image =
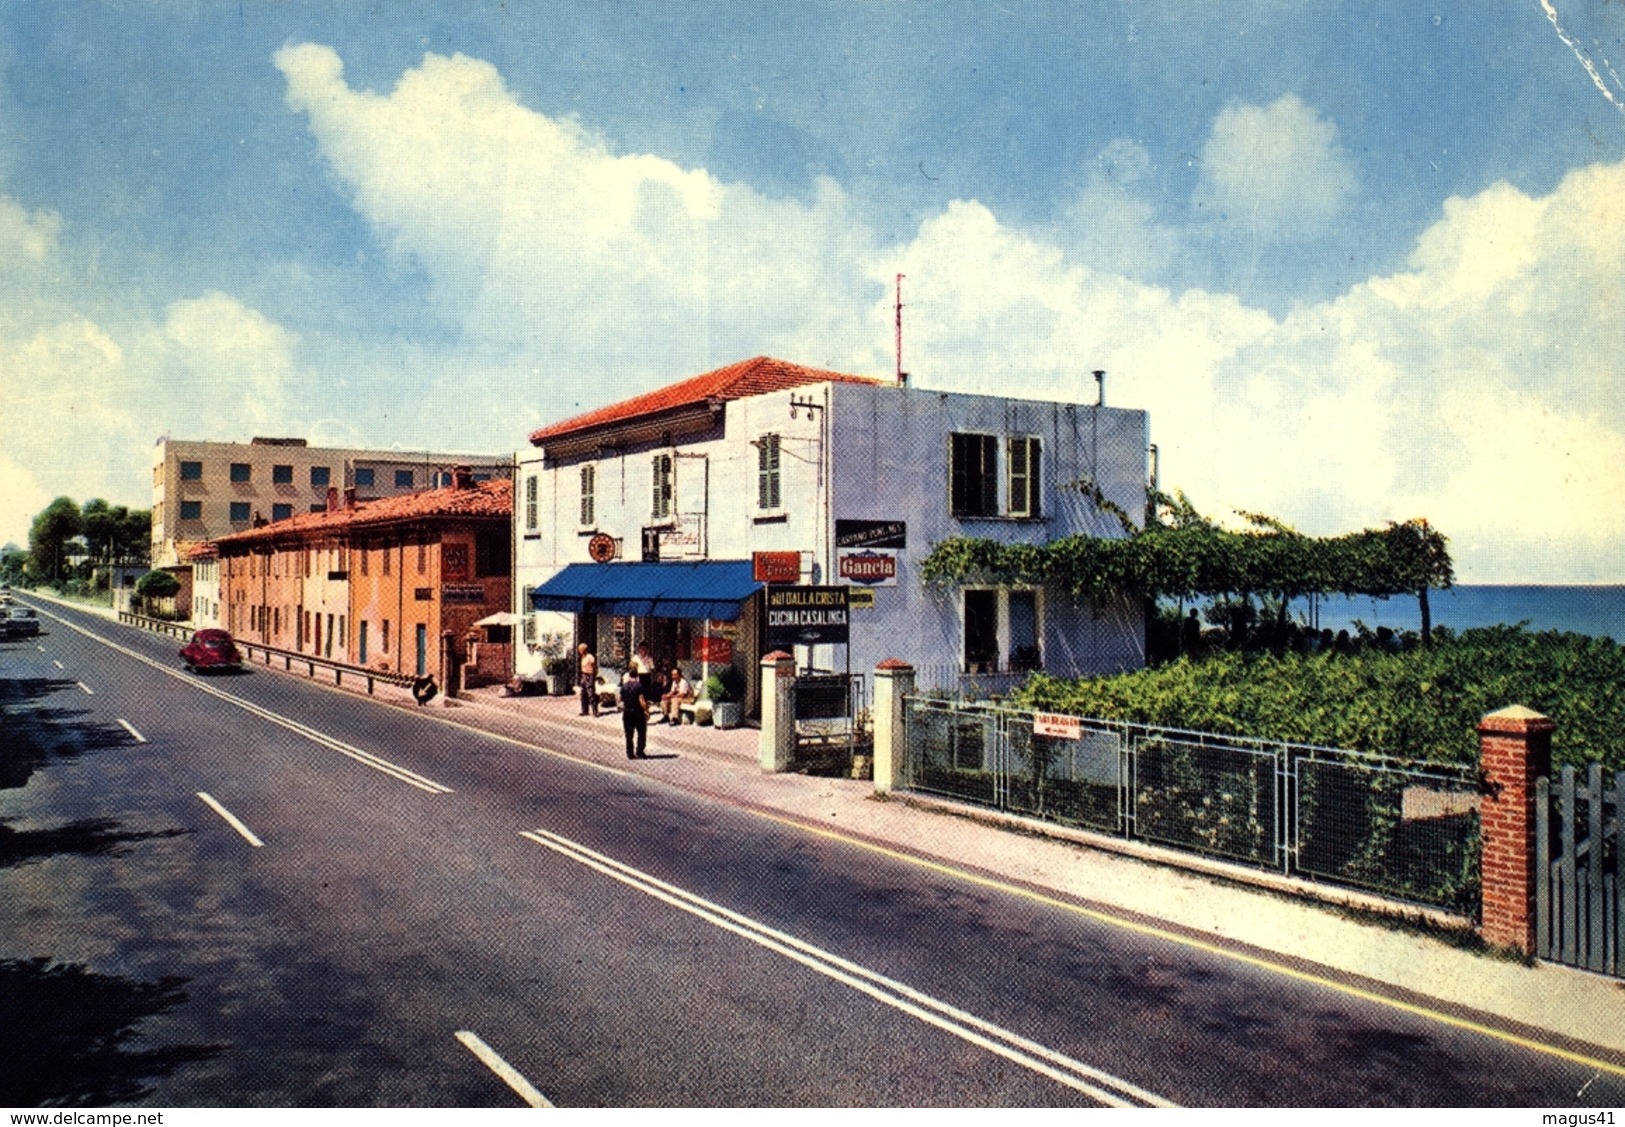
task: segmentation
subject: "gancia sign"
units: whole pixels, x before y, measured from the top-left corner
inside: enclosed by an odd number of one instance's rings
[[[766,594],[766,644],[769,649],[787,648],[795,645],[846,644],[849,638],[849,612],[847,587],[841,586],[783,586],[768,588]]]

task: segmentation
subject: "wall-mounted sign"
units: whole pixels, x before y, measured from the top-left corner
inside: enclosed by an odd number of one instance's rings
[[[469,568],[469,546],[465,543],[454,542],[443,544],[441,549],[442,567],[442,582],[454,582],[466,580],[470,577]]]
[[[704,529],[705,513],[685,513],[678,516],[675,525],[662,529],[660,550],[662,559],[678,559],[701,558],[705,557],[705,544]]]
[[[588,541],[587,548],[589,556],[594,562],[604,563],[612,561],[619,555],[618,544],[616,539],[607,534],[601,532],[593,535]]]
[[[481,585],[473,584],[471,585],[447,585],[442,588],[443,603],[482,603],[486,597]]]
[[[714,664],[728,664],[732,662],[734,654],[732,639],[715,635],[700,635],[693,641],[693,659]]]
[[[797,551],[759,551],[752,553],[753,578],[756,582],[778,584],[794,584],[800,579],[801,563],[801,554]]]
[[[900,521],[837,519],[835,523],[835,543],[837,548],[878,548],[901,549],[906,547],[906,522]]]
[[[872,609],[876,603],[876,598],[874,590],[868,587],[854,587],[849,589],[848,596],[850,609]]]
[[[857,549],[837,549],[837,575],[842,581],[869,586],[895,586],[897,582],[897,560],[895,551],[869,548]]]
[[[646,562],[658,562],[660,558],[661,536],[661,529],[657,527],[643,527],[642,534],[641,561]]]
[[[766,644],[769,649],[787,648],[796,645],[847,644],[849,635],[849,589],[844,586],[788,586],[768,588],[766,594]]]

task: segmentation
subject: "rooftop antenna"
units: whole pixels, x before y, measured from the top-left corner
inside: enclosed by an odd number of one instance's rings
[[[1093,373],[1094,378],[1097,383],[1097,407],[1104,407],[1104,383],[1106,372],[1103,370],[1094,370]]]
[[[908,373],[904,371],[902,364],[902,314],[903,304],[901,300],[901,282],[905,276],[900,273],[896,275],[895,322],[896,385],[903,388],[907,383]]]

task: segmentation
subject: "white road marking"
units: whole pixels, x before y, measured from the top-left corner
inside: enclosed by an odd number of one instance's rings
[[[124,655],[141,662],[199,691],[212,695],[376,770],[428,793],[437,794],[452,794],[451,788],[363,750],[342,742],[313,728],[188,677],[183,673],[55,615],[47,615],[62,624]],[[90,694],[90,689],[81,682],[80,687]]]
[[[780,954],[913,1017],[1114,1107],[1177,1107],[1161,1096],[1040,1044],[845,959],[667,883],[566,838],[544,830],[522,831],[523,837],[661,901]]]
[[[534,1108],[551,1108],[555,1107],[524,1077],[474,1033],[465,1030],[456,1032],[455,1037],[461,1043],[529,1105]]]
[[[238,819],[222,805],[206,792],[196,792],[198,797],[211,807],[214,811],[252,845],[257,848],[262,847],[264,843]]]
[[[58,660],[53,659],[53,665],[60,670],[65,669],[65,666]]]
[[[117,722],[126,729],[133,738],[139,743],[146,743],[149,741],[126,720],[118,717]]]
[[[93,690],[83,682],[81,681],[75,683],[86,695],[95,695]]]

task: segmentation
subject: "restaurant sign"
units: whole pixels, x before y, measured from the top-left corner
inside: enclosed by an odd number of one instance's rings
[[[753,578],[756,582],[775,584],[794,584],[799,580],[801,573],[801,555],[799,551],[757,551],[752,554]]]
[[[846,644],[849,638],[849,614],[848,589],[843,586],[782,586],[768,588],[766,594],[766,646],[770,649],[788,648],[795,645]]]

